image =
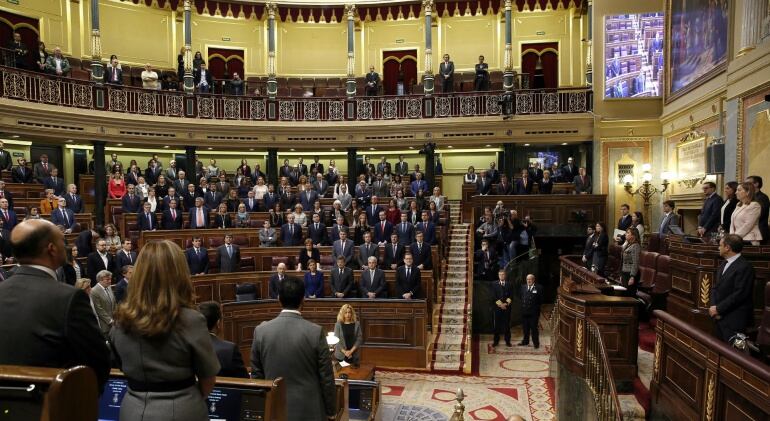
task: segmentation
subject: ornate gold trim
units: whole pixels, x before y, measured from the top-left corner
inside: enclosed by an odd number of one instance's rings
[[[707,372],[708,378],[706,396],[705,417],[706,421],[712,421],[714,418],[715,391],[716,386],[715,383],[715,374],[711,372]]]
[[[736,180],[743,180],[743,176],[744,170],[743,166],[744,148],[744,120],[745,116],[744,109],[744,98],[740,97],[738,100],[738,109],[737,124],[738,128],[737,132],[736,159]]]
[[[703,273],[701,277],[700,288],[700,300],[703,307],[708,307],[710,297],[711,283],[711,276],[707,273]]]
[[[575,352],[576,356],[582,356],[583,352],[583,337],[584,321],[578,318],[576,321],[576,333],[575,348]]]
[[[656,382],[659,378],[660,361],[661,353],[661,344],[663,339],[661,335],[656,335],[656,339],[654,351],[653,372],[653,378]]]

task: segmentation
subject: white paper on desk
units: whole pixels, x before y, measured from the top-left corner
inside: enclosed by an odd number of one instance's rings
[[[615,229],[613,233],[613,237],[616,238],[623,236],[625,236],[625,231],[617,229]]]
[[[340,361],[339,363],[342,368],[344,368],[350,366],[351,364],[344,361]]]
[[[620,291],[625,291],[628,289],[620,285],[614,285],[611,287],[615,290]]]

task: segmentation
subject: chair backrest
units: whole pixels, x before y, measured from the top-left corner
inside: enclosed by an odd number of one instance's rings
[[[665,294],[670,291],[672,282],[671,283],[670,262],[670,257],[667,255],[659,255],[657,260],[656,269],[655,283],[653,287],[653,294]]]
[[[763,313],[758,333],[757,341],[759,345],[770,345],[770,282],[765,283],[764,296],[764,306]]]
[[[639,267],[640,275],[640,286],[647,288],[652,288],[655,282],[656,266],[659,253],[643,251],[640,254],[640,263]]]
[[[239,245],[240,246],[245,247],[249,245],[248,238],[247,238],[243,236],[234,236],[233,240],[233,244]]]
[[[247,301],[252,301],[258,299],[257,289],[256,285],[252,283],[244,283],[242,284],[236,284],[236,302]]]
[[[648,236],[648,242],[647,251],[654,252],[660,252],[660,243],[661,243],[659,234],[655,233],[653,233]]]

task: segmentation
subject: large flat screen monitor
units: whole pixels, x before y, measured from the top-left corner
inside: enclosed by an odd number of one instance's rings
[[[661,82],[664,76],[664,38],[665,18],[662,12],[649,13],[614,15],[605,16],[604,62],[605,84],[604,99],[645,98],[661,96]]]

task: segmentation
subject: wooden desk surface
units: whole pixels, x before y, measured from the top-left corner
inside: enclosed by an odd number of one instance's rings
[[[335,364],[335,378],[340,378],[341,374],[346,374],[348,376],[347,380],[359,380],[370,381],[374,379],[375,371],[375,364],[363,363],[357,368],[352,365],[343,368],[339,364]]]

